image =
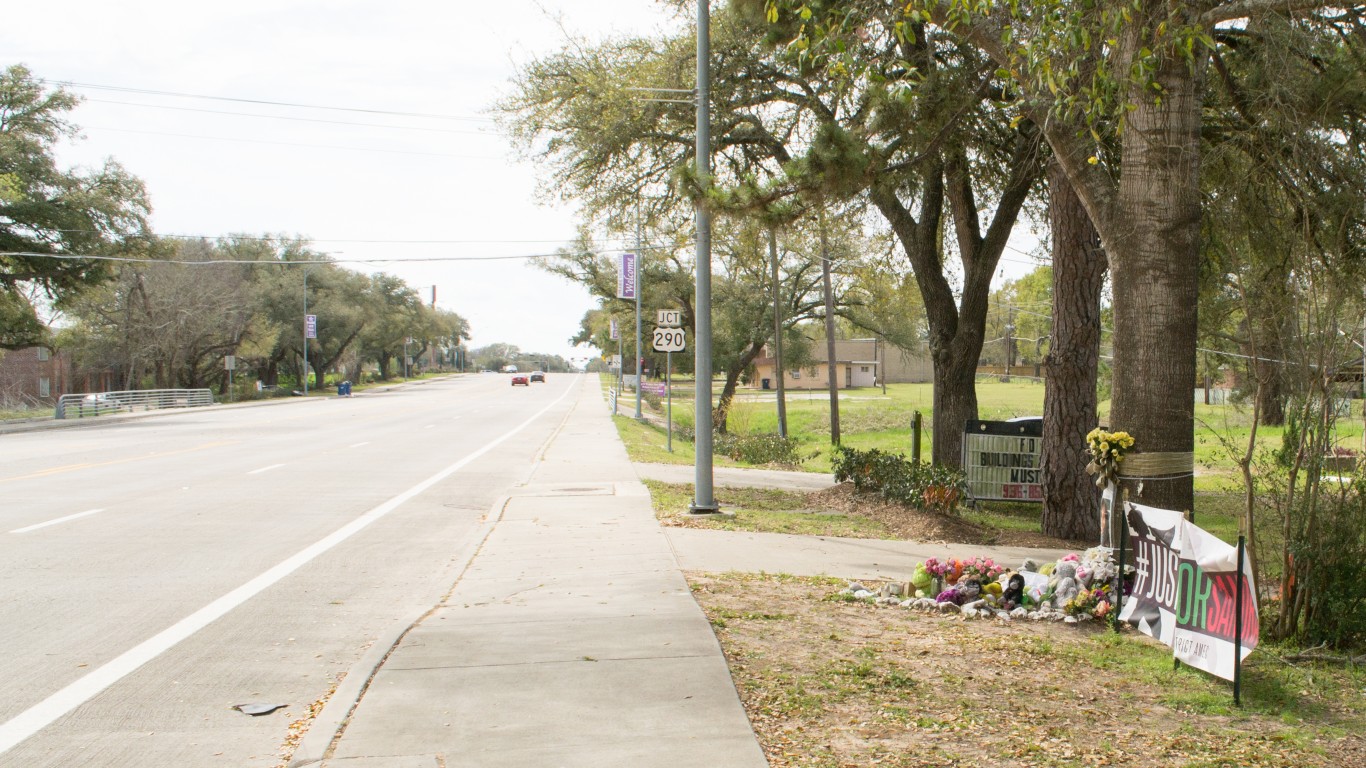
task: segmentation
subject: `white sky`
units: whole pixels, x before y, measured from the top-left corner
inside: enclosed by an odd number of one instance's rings
[[[0,65],[23,64],[48,81],[298,104],[453,116],[465,119],[438,119],[276,106],[72,86],[86,101],[71,116],[86,138],[61,152],[64,163],[91,165],[111,156],[148,184],[155,232],[166,235],[288,234],[304,236],[340,260],[517,256],[552,252],[574,236],[573,210],[537,201],[535,168],[519,158],[487,117],[490,105],[509,93],[517,66],[560,49],[567,31],[592,39],[689,25],[655,0],[523,0],[481,1],[243,0],[233,3],[168,2],[164,0],[47,0],[7,6],[0,29]],[[526,351],[585,357],[567,343],[592,301],[585,290],[519,260],[346,265],[356,270],[395,273],[429,300],[435,284],[438,306],[458,312],[472,323],[474,347],[505,341]],[[1007,252],[1006,276],[1029,270],[1023,255]],[[371,124],[367,126],[287,120],[278,117]]]
[[[70,116],[86,137],[60,154],[65,165],[93,165],[110,156],[146,182],[154,208],[152,225],[159,234],[207,235],[284,233],[302,235],[341,260],[529,255],[552,252],[575,235],[572,209],[537,202],[535,168],[519,159],[488,118],[490,104],[509,93],[516,66],[561,48],[566,29],[594,40],[680,22],[654,0],[527,0],[375,3],[371,0],[240,0],[234,3],[50,0],[7,5],[0,29],[0,66],[23,63],[44,80],[245,99],[463,117],[453,120],[296,108],[73,87],[86,101]],[[567,343],[592,302],[585,290],[518,260],[514,261],[348,264],[353,269],[397,274],[430,301],[430,286],[437,285],[437,304],[469,319],[476,346],[505,341],[528,351],[585,357]],[[395,126],[399,129],[251,117],[240,113]]]

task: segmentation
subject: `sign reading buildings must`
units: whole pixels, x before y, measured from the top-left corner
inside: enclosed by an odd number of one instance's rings
[[[1039,419],[1015,422],[1005,421],[966,421],[963,445],[963,463],[970,491],[975,498],[989,500],[1042,501],[1042,473],[1040,455],[1042,423]]]

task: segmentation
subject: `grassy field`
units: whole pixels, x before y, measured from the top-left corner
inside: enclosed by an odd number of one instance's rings
[[[1241,477],[1237,462],[1245,450],[1251,430],[1251,410],[1240,405],[1195,405],[1196,511],[1197,523],[1226,541],[1235,541],[1243,503]],[[929,459],[933,392],[929,384],[888,385],[885,396],[879,387],[841,392],[840,413],[842,444],[859,449],[879,449],[910,454],[912,415],[922,413],[921,456]],[[830,426],[828,396],[826,392],[792,392],[787,399],[789,434],[800,441],[801,470],[824,473],[830,472]],[[634,410],[634,398],[628,393],[622,401],[616,425],[634,461],[693,464],[693,444],[674,435],[671,452],[666,449],[667,436],[662,424],[663,411],[646,407],[659,423],[637,421],[629,416]],[[1042,413],[1044,387],[1036,380],[1016,379],[1009,383],[986,377],[978,382],[979,411],[983,419],[999,420]],[[777,432],[775,393],[743,390],[738,396],[729,420],[729,429],[737,434]],[[1039,505],[990,502],[962,513],[965,518],[980,525],[1007,530],[1038,530]],[[1361,446],[1360,401],[1355,401],[1352,416],[1340,421],[1335,443],[1348,447]],[[691,426],[693,413],[690,385],[675,383],[673,423]],[[1281,446],[1282,428],[1258,427],[1258,448],[1268,450]],[[714,459],[715,466],[744,466],[719,454]],[[1107,400],[1100,405],[1102,421],[1110,408]],[[610,378],[602,377],[604,391],[610,386]]]

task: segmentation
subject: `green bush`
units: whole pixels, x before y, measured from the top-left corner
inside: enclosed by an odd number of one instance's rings
[[[1366,648],[1366,475],[1359,471],[1350,483],[1322,494],[1314,510],[1315,526],[1291,538],[1290,552],[1299,566],[1302,589],[1307,597],[1303,622],[1304,644],[1309,645],[1324,644],[1331,648],[1349,650]]]
[[[735,460],[753,464],[778,464],[786,466],[795,466],[802,462],[797,450],[799,443],[795,438],[786,438],[774,433],[748,434],[740,435],[729,433],[715,436],[714,450]]]
[[[744,434],[724,433],[713,433],[713,452],[738,461],[753,464],[774,464],[793,467],[801,464],[801,457],[798,451],[800,441],[794,438],[785,438],[773,433]],[[689,442],[695,442],[696,434],[692,424],[676,424],[674,428],[676,436]]]
[[[877,493],[887,500],[907,506],[943,513],[955,512],[958,501],[966,495],[965,477],[961,471],[948,467],[910,462],[900,453],[895,454],[875,449],[864,451],[840,446],[836,448],[832,463],[837,482],[853,481],[856,490]]]

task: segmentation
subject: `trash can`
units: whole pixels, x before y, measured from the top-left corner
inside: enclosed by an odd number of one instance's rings
[[[351,393],[352,383],[349,381],[344,381],[338,384],[338,396],[350,397]]]
[[[771,388],[770,383],[770,378],[763,378],[761,381],[761,390],[768,390]]]

